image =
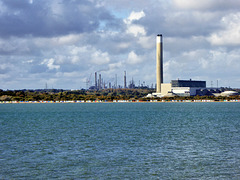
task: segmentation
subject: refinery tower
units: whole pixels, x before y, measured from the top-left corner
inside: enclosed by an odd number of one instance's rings
[[[156,93],[161,93],[161,83],[163,83],[163,47],[162,38],[162,34],[158,34],[156,38],[156,85],[157,83],[156,89]]]

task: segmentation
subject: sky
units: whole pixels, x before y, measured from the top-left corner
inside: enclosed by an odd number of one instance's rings
[[[193,0],[140,0],[136,1],[122,0],[25,0],[18,1],[14,0],[0,0],[0,89],[42,89],[47,88],[66,89],[82,89],[94,84],[95,71],[101,75],[105,82],[114,84],[116,76],[118,85],[123,85],[124,71],[127,75],[127,84],[133,79],[136,85],[143,84],[151,86],[156,83],[156,34],[163,34],[163,53],[164,83],[170,83],[171,80],[180,79],[205,80],[208,87],[227,87],[240,88],[240,0],[203,0],[199,1]]]

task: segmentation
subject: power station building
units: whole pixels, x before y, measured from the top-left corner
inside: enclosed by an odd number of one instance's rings
[[[161,93],[153,93],[152,95],[148,95],[148,97],[156,97],[173,96],[190,96],[201,95],[205,95],[202,93],[207,93],[204,91],[206,88],[206,81],[196,81],[189,79],[191,80],[172,80],[171,83],[162,83],[161,86]]]
[[[156,38],[156,93],[153,93],[146,96],[149,97],[155,97],[174,96],[194,96],[198,94],[198,93],[202,93],[205,88],[206,90],[206,81],[202,81],[188,80],[172,80],[171,83],[163,83],[163,41],[162,34],[158,34]]]
[[[206,88],[206,81],[192,81],[191,79],[189,80],[172,80],[171,83],[172,87],[197,87]]]
[[[190,79],[191,80],[172,80],[171,83],[171,89],[170,93],[174,94],[172,95],[185,96],[190,96],[201,95],[198,93],[202,92],[203,89],[206,89],[206,81],[194,81]]]

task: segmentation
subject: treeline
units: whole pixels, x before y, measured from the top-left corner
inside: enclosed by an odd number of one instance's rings
[[[147,95],[148,93],[152,93],[152,91],[147,89],[107,89],[103,90],[98,90],[100,91],[92,90],[76,90],[72,91],[68,90],[65,91],[61,90],[60,91],[56,90],[41,90],[43,91],[37,90],[38,91],[30,90],[13,90],[15,91],[8,90],[6,91],[0,90],[0,101],[55,101],[86,100],[84,101],[91,100],[110,100],[108,101],[115,100],[121,100],[140,99]]]
[[[209,100],[220,101],[229,100],[240,99],[240,95],[227,97],[221,96],[199,96],[181,97],[177,96],[173,97],[153,98],[145,98],[146,95],[153,92],[153,90],[147,89],[113,89],[97,90],[99,91],[93,90],[76,90],[72,91],[68,90],[62,90],[52,89],[50,90],[8,90],[6,91],[0,90],[0,101],[73,101],[82,100],[86,101],[91,100],[91,101],[98,100],[105,100],[109,101],[118,100],[139,100],[143,101],[154,100],[160,100],[158,101],[164,100],[168,101],[173,100]]]

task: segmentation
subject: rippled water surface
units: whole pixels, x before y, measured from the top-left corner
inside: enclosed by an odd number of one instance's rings
[[[0,179],[128,179],[240,179],[240,103],[214,103],[95,103],[73,104],[0,104]]]

